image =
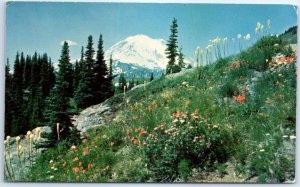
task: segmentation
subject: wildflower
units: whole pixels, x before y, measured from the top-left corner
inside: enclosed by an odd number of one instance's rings
[[[31,131],[27,131],[27,134],[28,138],[31,133]]]
[[[82,166],[82,162],[79,162],[78,165],[80,168]]]
[[[262,152],[266,151],[263,149],[258,150],[261,152]]]
[[[290,140],[296,139],[296,136],[292,135],[290,136]]]
[[[77,167],[73,167],[72,170],[73,172],[77,173],[81,170]]]
[[[93,167],[92,164],[89,163],[88,165],[88,169],[91,169]]]
[[[70,147],[72,148],[71,149],[74,151],[76,151],[77,147],[74,145]]]
[[[50,160],[49,163],[52,164],[53,162],[53,160]]]
[[[88,155],[88,151],[86,150],[84,150],[83,153],[84,156],[87,156]]]
[[[109,165],[108,165],[102,170],[107,171],[109,169]]]
[[[257,22],[257,27],[256,27],[259,32],[262,28],[261,29],[262,26],[260,22]]]
[[[184,123],[186,121],[182,119],[179,120],[180,123]]]
[[[174,120],[173,119],[173,123],[175,123],[179,121],[177,118]],[[155,128],[154,130],[156,130]]]
[[[114,144],[113,140],[112,142],[109,143],[109,146],[113,146]]]
[[[251,38],[249,33],[245,36],[245,40],[249,41]]]
[[[9,136],[6,137],[7,142],[9,142],[9,141],[11,137]]]
[[[240,34],[238,34],[237,37],[238,40],[241,39],[242,35]]]
[[[19,142],[20,140],[20,136],[17,136],[16,138],[16,142]]]
[[[50,179],[54,179],[54,176],[53,175],[48,178]]]
[[[33,133],[32,135],[31,133],[29,137],[30,139],[31,141],[34,137]]]
[[[22,150],[22,146],[20,144],[18,147],[18,151],[21,151]]]
[[[78,160],[78,157],[75,157],[72,161],[74,162]]]
[[[4,140],[4,145],[8,144],[7,143],[7,140]]]
[[[181,112],[177,110],[176,112],[172,114],[173,117],[178,118],[180,116]]]
[[[245,104],[245,102],[246,96],[244,95],[240,95],[236,97],[235,95],[233,98],[233,100],[237,102],[239,102]]]
[[[62,168],[65,168],[67,164],[65,161],[62,165]]]

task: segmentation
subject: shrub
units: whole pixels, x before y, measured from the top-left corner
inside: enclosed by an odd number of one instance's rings
[[[197,110],[191,114],[185,113],[184,114],[178,111],[173,114],[173,122],[166,124],[163,123],[153,129],[153,133],[148,134],[144,141],[143,150],[147,158],[149,164],[150,170],[152,170],[155,176],[155,181],[173,181],[178,174],[184,179],[187,177],[187,168],[194,166],[201,167],[217,162],[225,162],[230,155],[231,147],[233,144],[232,132],[224,126],[209,124],[206,119],[200,118]],[[191,163],[187,164],[189,160]]]

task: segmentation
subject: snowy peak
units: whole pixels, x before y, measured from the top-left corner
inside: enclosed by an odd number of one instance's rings
[[[109,59],[111,53],[114,61],[118,61],[124,63],[139,66],[150,69],[165,69],[167,64],[167,59],[165,53],[166,46],[166,42],[162,39],[153,39],[148,36],[144,35],[134,35],[136,36],[131,36],[117,43],[110,48],[105,52],[105,59]]]

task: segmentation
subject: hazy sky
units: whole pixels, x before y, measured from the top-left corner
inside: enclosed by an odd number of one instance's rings
[[[208,40],[218,36],[223,38],[227,37],[231,42],[231,38],[235,38],[240,32],[243,36],[250,32],[252,43],[255,38],[254,30],[258,21],[266,26],[269,18],[271,21],[271,32],[277,34],[282,32],[297,23],[297,16],[294,7],[290,5],[238,5],[194,4],[156,4],[102,3],[43,3],[34,2],[30,3],[16,2],[7,4],[6,39],[6,54],[12,65],[17,51],[32,55],[36,51],[39,53],[46,53],[51,57],[53,62],[57,62],[61,51],[61,41],[66,40],[70,40],[74,42],[70,48],[71,54],[71,59],[79,58],[81,46],[86,46],[88,35],[93,35],[95,49],[100,33],[102,33],[104,38],[104,46],[105,50],[117,42],[124,39],[129,36],[139,34],[144,34],[154,38],[161,38],[167,40],[170,33],[170,27],[173,17],[177,17],[179,28],[179,43],[183,48],[184,55],[194,58],[194,51],[197,46],[204,47],[208,44]]]

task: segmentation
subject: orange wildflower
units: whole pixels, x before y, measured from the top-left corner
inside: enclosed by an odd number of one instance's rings
[[[181,112],[177,110],[177,111],[172,114],[172,115],[174,118],[178,118],[181,114]]]
[[[75,172],[76,173],[80,171],[81,170],[77,167],[73,167],[72,169],[74,173]]]
[[[91,169],[93,167],[92,164],[89,163],[88,165],[88,169]]]
[[[62,165],[63,168],[65,168],[67,164],[65,161]]]
[[[78,165],[80,168],[82,166],[82,162],[79,162]]]
[[[234,96],[233,99],[234,101],[239,102],[245,104],[245,102],[246,96],[244,95],[240,95],[238,96]]]
[[[136,146],[138,144],[138,140],[136,139],[135,138],[133,142]]]
[[[87,156],[88,155],[88,151],[86,150],[84,150],[83,153],[84,156]]]

